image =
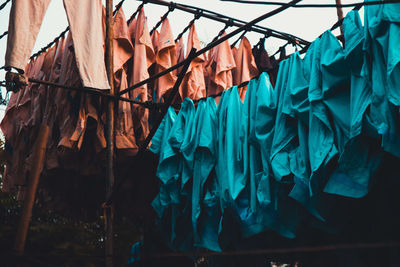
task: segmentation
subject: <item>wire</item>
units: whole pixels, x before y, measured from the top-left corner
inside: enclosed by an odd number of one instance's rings
[[[199,10],[203,12],[202,16],[206,18],[224,23],[226,23],[230,20],[233,21],[233,26],[240,27],[246,24],[248,22],[234,18],[212,11],[192,6],[184,4],[176,3],[176,8],[182,11],[189,13],[195,14]],[[301,38],[288,33],[282,32],[272,29],[258,25],[253,25],[252,31],[257,32],[263,34],[268,34],[273,37],[285,40],[292,40],[294,39],[305,45],[309,44],[311,43]],[[171,3],[166,1],[161,0],[147,0],[148,3],[167,6]],[[144,0],[137,0],[142,1]]]
[[[211,43],[217,40],[229,27],[233,26],[233,21],[231,18],[225,25],[223,29],[221,29],[217,35],[218,36],[215,36],[211,42]]]
[[[2,4],[0,6],[0,10],[4,9],[6,5],[10,2],[11,2],[11,0],[7,0]]]
[[[367,2],[361,2],[346,4],[304,4],[294,5],[289,3],[277,2],[262,1],[242,0],[221,0],[219,1],[228,2],[232,2],[248,4],[272,5],[289,6],[289,7],[300,8],[344,8],[360,6],[371,5],[389,4],[400,3],[400,0],[373,1]]]
[[[130,23],[136,16],[139,12],[144,6],[147,2],[148,1],[143,1],[138,7],[134,13],[133,13],[129,19],[128,18],[127,24],[131,24]]]
[[[0,35],[0,39],[1,39],[8,34],[8,31],[5,31],[4,33]]]
[[[190,29],[190,28],[195,22],[197,20],[201,17],[202,13],[203,12],[199,10],[198,13],[195,14],[195,16],[183,30],[176,38],[175,41],[176,42],[183,36],[186,31]]]
[[[155,30],[161,25],[164,20],[168,17],[169,13],[173,12],[175,8],[176,4],[172,2],[171,2],[168,10],[161,18],[153,28],[150,32],[150,35],[152,35]]]

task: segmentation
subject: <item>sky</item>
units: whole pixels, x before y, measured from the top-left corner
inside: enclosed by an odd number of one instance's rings
[[[313,41],[321,34],[328,29],[338,20],[337,13],[335,8],[290,8],[257,24],[259,25],[289,33],[302,38],[308,41]],[[276,6],[256,5],[227,2],[223,2],[218,0],[176,0],[175,2],[194,6],[210,10],[232,17],[246,21],[250,21],[278,7]],[[66,28],[68,24],[62,0],[52,0],[49,6],[45,16],[32,53],[36,52],[56,37]],[[202,45],[208,44],[218,33],[225,25],[206,18],[200,18],[195,24],[198,35]],[[174,36],[177,36],[194,16],[179,10],[175,10],[168,16],[173,32]],[[169,8],[148,3],[144,8],[148,23],[149,31],[157,23],[160,18]],[[9,17],[11,2],[2,10],[0,10],[0,34],[8,29]],[[123,5],[123,10],[127,19],[137,8],[142,1],[126,0]],[[266,48],[269,53],[273,53],[286,42],[272,37],[267,39],[266,44]],[[4,66],[4,57],[6,52],[7,38],[5,37],[0,40],[0,66]],[[253,45],[257,43],[259,39],[262,35],[250,32],[245,35]],[[304,0],[300,3],[335,3],[335,0]],[[344,4],[358,2],[358,0],[340,0]],[[3,116],[5,107],[0,105],[0,120]],[[4,80],[5,71],[0,70],[0,81]],[[287,53],[294,52],[293,47],[287,46]],[[343,11],[345,15],[352,8],[345,8]],[[231,43],[235,41],[240,34],[230,40]],[[275,0],[278,2],[289,2],[289,0]],[[227,32],[233,31],[237,27],[231,27]],[[119,0],[114,0],[114,5],[118,4]],[[360,13],[362,19],[363,17],[363,8]],[[339,35],[338,29],[333,34]],[[5,94],[4,87],[1,93]],[[5,0],[0,0],[1,5]]]

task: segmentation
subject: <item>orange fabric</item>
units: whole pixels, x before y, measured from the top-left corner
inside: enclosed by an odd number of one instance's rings
[[[81,1],[75,0],[64,0],[64,6],[66,10],[68,20],[73,38],[75,52],[76,62],[82,82],[85,87],[90,87],[100,89],[109,89],[109,85],[107,77],[104,58],[103,35],[101,30],[102,26],[102,5],[100,0]]]
[[[234,56],[236,64],[236,68],[233,72],[233,84],[238,85],[243,82],[248,81],[258,75],[258,69],[256,65],[254,57],[253,57],[251,45],[247,38],[243,37],[238,48],[236,53],[234,53]],[[247,86],[245,86],[240,88],[239,89],[240,96],[243,102],[245,97]]]
[[[177,64],[177,53],[173,36],[169,21],[168,19],[165,19],[162,24],[161,30],[159,35],[157,44],[156,63],[156,69],[157,73],[165,70]],[[157,91],[157,101],[160,101],[163,95],[168,92],[172,89],[177,79],[176,70],[162,76],[156,80],[155,86]]]
[[[80,95],[76,92],[68,90],[58,89],[56,97],[58,101],[56,102],[57,112],[57,119],[60,131],[60,140],[58,145],[60,156],[65,157],[67,152],[66,149],[74,149],[75,142],[71,141],[70,138],[75,130],[75,126],[77,121],[77,116],[76,112],[80,104]],[[61,62],[61,74],[59,80],[60,83],[72,86],[79,86],[81,85],[75,60],[73,49],[73,43],[71,34],[68,34],[65,44],[64,50]],[[63,162],[72,164],[68,160]]]
[[[143,9],[140,9],[135,25],[134,38],[134,53],[132,73],[130,82],[130,86],[148,78],[149,78],[149,74],[148,70],[155,61],[155,55],[150,35],[148,29],[145,16]],[[138,135],[139,141],[143,141],[149,132],[148,120],[149,112],[148,110],[138,105],[134,105],[134,123],[140,122],[135,125],[135,131]],[[149,98],[147,85],[143,85],[130,92],[130,97],[134,99],[138,99],[141,101],[147,101]]]
[[[114,73],[121,69],[124,64],[133,56],[133,46],[130,38],[128,26],[125,17],[121,7],[114,17],[114,23],[113,27],[114,33],[113,47],[114,53]]]
[[[225,90],[229,89],[233,84],[232,70],[236,67],[235,61],[229,44],[227,40],[215,47],[212,57],[210,59],[209,71],[210,81],[207,92],[207,96],[220,93]],[[227,34],[223,33],[222,37]]]
[[[177,61],[178,63],[183,61],[185,58],[185,46],[184,46],[182,38],[180,38],[176,43],[177,59]],[[177,69],[177,73],[179,73],[181,71],[182,67],[180,67]]]
[[[85,1],[71,0],[64,0],[64,4],[71,31],[74,36],[76,60],[79,69],[79,73],[84,85],[84,86],[108,90],[109,86],[107,78],[104,61],[104,49],[102,44],[103,36],[100,30],[102,23],[102,8],[100,0]],[[51,0],[14,0],[12,5],[10,14],[8,35],[7,48],[5,60],[5,65],[24,70],[25,67],[34,45],[45,14]]]
[[[47,92],[46,108],[44,114],[44,120],[51,129],[57,127],[56,120],[56,102],[58,101],[56,98],[57,92],[56,88],[50,88]],[[59,164],[57,154],[57,141],[53,135],[53,131],[51,131],[48,139],[46,155],[45,166],[47,170],[50,170],[59,167]],[[56,45],[56,51],[54,60],[52,66],[50,77],[50,81],[55,82],[59,82],[61,64],[64,47],[65,42],[65,38],[61,38]],[[62,91],[63,89],[57,89]]]
[[[5,66],[9,66],[24,70],[33,48],[46,11],[51,0],[14,0],[11,7],[9,21],[7,41],[7,47],[5,59]]]
[[[116,148],[122,152],[124,156],[132,156],[137,154],[138,148],[136,144],[135,134],[133,124],[132,116],[131,103],[124,101],[119,101],[116,127]],[[127,76],[125,68],[123,68],[115,75],[116,79],[116,83],[115,84],[116,88],[119,88],[118,92],[119,91],[126,89],[128,86]],[[129,97],[129,93],[126,93],[122,96],[127,98]]]
[[[186,97],[193,99],[198,99],[206,96],[206,89],[204,76],[203,69],[203,65],[205,61],[205,56],[203,54],[198,57],[194,59],[191,63],[187,72],[183,80],[183,82],[180,88],[180,93],[182,100]],[[200,49],[200,43],[198,39],[194,24],[193,24],[190,29],[188,37],[187,50],[186,54],[188,55],[192,48],[196,48],[198,52]]]
[[[152,34],[151,36],[153,48],[155,53],[156,54],[158,50],[157,48],[158,46],[159,34],[158,30],[155,30]]]

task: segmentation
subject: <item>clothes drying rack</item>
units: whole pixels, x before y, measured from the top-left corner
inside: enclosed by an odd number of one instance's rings
[[[113,224],[114,209],[112,201],[125,179],[121,179],[118,184],[114,184],[115,137],[114,128],[115,113],[114,108],[118,101],[125,101],[151,109],[159,109],[161,114],[143,143],[139,147],[138,157],[144,152],[158,128],[162,119],[173,102],[188,68],[193,59],[208,51],[212,48],[242,32],[250,31],[259,33],[267,37],[273,37],[285,40],[292,44],[299,45],[304,53],[311,43],[291,34],[256,25],[260,22],[298,4],[302,0],[293,0],[288,3],[268,2],[264,3],[280,6],[251,21],[247,22],[204,9],[182,4],[160,0],[138,0],[142,2],[128,21],[132,20],[144,5],[148,3],[169,7],[168,11],[164,14],[159,22],[154,26],[153,31],[160,26],[163,20],[175,9],[194,14],[196,19],[203,17],[226,24],[213,41],[200,50],[192,49],[185,59],[181,62],[120,92],[116,93],[112,82],[110,82],[110,89],[105,92],[94,88],[73,87],[51,82],[29,78],[29,82],[47,85],[47,86],[97,95],[108,99],[106,137],[107,144],[106,179],[106,200],[103,204],[105,223],[105,258],[106,266],[113,266],[113,239],[114,235]],[[25,242],[40,173],[40,167],[43,163],[44,154],[49,130],[47,125],[42,125],[38,137],[39,141],[34,149],[37,160],[33,167],[27,190],[16,238],[15,249],[18,254],[23,255]],[[182,67],[175,84],[165,103],[155,103],[151,101],[142,102],[122,97],[122,95],[154,80],[181,67]],[[106,69],[109,81],[114,81],[113,64],[113,16],[122,6],[125,0],[121,0],[115,7],[113,12],[113,0],[106,0],[106,27],[105,60]],[[340,0],[336,0],[336,4],[328,6],[337,8],[339,20],[331,29],[341,26],[343,19],[342,7],[352,6],[357,10],[367,3],[358,3],[351,5],[341,5]],[[52,46],[69,31],[69,26],[47,45],[31,56],[31,60],[44,52]],[[246,255],[264,253],[289,253],[294,249],[288,250],[242,252]],[[221,37],[223,31],[232,25],[238,28]],[[398,3],[398,0],[390,1],[375,1],[368,3],[377,4]],[[172,254],[158,255],[157,257],[183,256],[177,252]],[[319,248],[299,248],[299,251],[313,251]],[[321,247],[320,251],[334,249],[335,247]],[[11,0],[7,0],[1,7],[2,9]],[[244,82],[238,86],[244,86],[249,82]],[[362,244],[358,247],[371,247]],[[5,36],[8,32],[4,32],[0,38]],[[222,252],[228,255],[233,254],[229,252]],[[375,244],[375,246],[387,246],[380,244]],[[240,2],[252,2],[250,1],[236,1]],[[389,246],[400,245],[396,243]],[[5,86],[2,82],[0,86]],[[346,244],[341,246],[346,248]]]

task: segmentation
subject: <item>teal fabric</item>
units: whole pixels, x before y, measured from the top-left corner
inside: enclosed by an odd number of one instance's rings
[[[371,178],[374,172],[379,165],[382,155],[375,147],[377,142],[359,134],[366,133],[362,126],[363,121],[368,121],[368,114],[365,114],[371,102],[371,87],[367,78],[362,75],[366,70],[367,67],[365,55],[362,50],[362,43],[364,39],[362,23],[357,11],[351,11],[347,15],[343,23],[345,42],[346,45],[344,50],[345,58],[350,69],[350,98],[350,136],[351,140],[347,141],[345,147],[342,151],[339,161],[339,166],[331,175],[324,189],[324,192],[355,198],[359,198],[365,196],[369,190]],[[343,116],[348,115],[344,112]],[[346,74],[341,75],[346,77]]]
[[[370,117],[372,123],[382,138],[382,146],[384,150],[400,158],[400,134],[398,113],[398,109],[400,102],[399,92],[400,78],[400,66],[399,68],[400,54],[398,47],[400,39],[399,11],[400,9],[400,4],[391,4],[389,5],[381,5],[367,6],[364,13],[365,37],[364,48],[369,60],[368,65],[368,78],[371,82],[372,90],[372,97],[370,111]]]
[[[152,144],[150,147],[150,151],[159,155],[159,162],[157,170],[157,175],[161,181],[159,193],[153,201],[152,205],[158,216],[159,220],[159,224],[169,245],[173,246],[176,234],[175,231],[176,214],[178,210],[180,185],[179,187],[179,175],[181,168],[178,155],[170,145],[168,139],[177,116],[173,108],[169,108],[158,129],[152,140]]]
[[[192,200],[192,220],[194,235],[194,246],[203,247],[215,251],[221,251],[218,241],[219,222],[221,217],[220,213],[218,187],[214,169],[216,164],[217,126],[217,107],[213,98],[208,98],[207,100],[198,102],[195,119],[195,125],[196,136],[195,145],[196,149],[194,153],[194,164]]]
[[[177,250],[193,251],[199,247],[215,251],[233,247],[242,239],[267,231],[274,231],[287,238],[294,238],[304,222],[326,231],[333,231],[332,223],[341,219],[340,214],[333,214],[338,197],[361,198],[366,196],[374,183],[375,173],[387,153],[400,158],[400,119],[399,115],[400,99],[400,4],[365,6],[364,28],[357,11],[349,11],[343,23],[345,46],[341,45],[331,31],[326,31],[310,45],[304,58],[297,52],[280,63],[276,85],[273,89],[266,72],[249,82],[244,102],[240,99],[237,86],[230,88],[222,93],[218,107],[212,98],[200,101],[196,107],[190,99],[183,100],[179,114],[170,108],[154,137],[150,150],[159,156],[157,175],[160,180],[160,191],[153,203],[158,216],[158,222],[170,246]]]

